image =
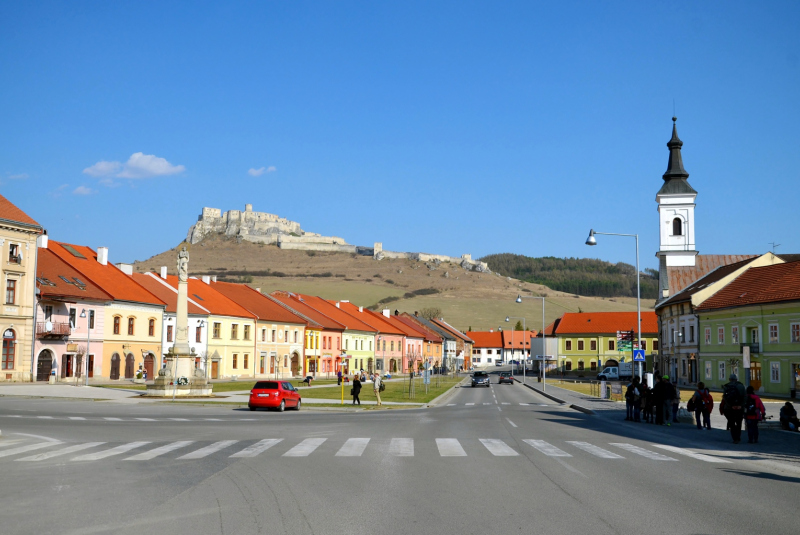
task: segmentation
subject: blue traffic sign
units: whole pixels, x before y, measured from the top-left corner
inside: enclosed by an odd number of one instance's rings
[[[645,360],[645,351],[642,349],[635,349],[633,352],[633,361],[636,362],[644,362]]]

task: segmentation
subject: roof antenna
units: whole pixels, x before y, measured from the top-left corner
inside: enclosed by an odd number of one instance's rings
[[[770,245],[772,245],[772,251],[773,255],[775,253],[775,249],[781,245],[774,242],[769,242]]]
[[[676,115],[676,112],[675,99],[673,99],[673,117],[677,116]]]

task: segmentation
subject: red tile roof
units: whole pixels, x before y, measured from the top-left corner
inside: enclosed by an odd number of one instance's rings
[[[394,335],[403,335],[404,333],[392,324],[381,319],[383,317],[367,309],[361,308],[361,310],[355,305],[351,303],[347,303],[341,302],[340,306],[342,310],[358,319],[369,326],[375,331],[381,334]]]
[[[424,339],[426,335],[424,332],[415,328],[414,325],[410,325],[400,320],[398,316],[391,315],[386,318],[391,324],[399,330],[402,331],[407,338],[417,338]]]
[[[96,252],[85,246],[66,244],[49,239],[48,250],[57,256],[102,289],[116,300],[152,304],[165,306],[165,303],[111,263],[103,265],[98,262]],[[69,251],[65,246],[73,250],[84,257],[80,258]]]
[[[697,255],[695,258],[695,266],[688,267],[668,267],[667,272],[670,296],[676,295],[691,284],[710,272],[719,267],[757,257],[759,255]]]
[[[153,273],[141,274],[143,273],[134,273],[132,276],[134,280],[167,304],[166,312],[177,313],[177,288],[172,286],[158,275]],[[209,314],[209,311],[197,305],[195,300],[189,295],[187,306],[188,314],[205,315]]]
[[[305,325],[306,320],[294,314],[283,306],[260,292],[246,285],[226,282],[211,282],[211,287],[254,314],[259,320],[286,323],[300,324]]]
[[[208,284],[194,277],[189,277],[188,282],[188,298],[194,301],[214,315],[246,318],[251,319],[255,319],[254,315],[246,309],[236,303],[217,291]],[[176,275],[168,275],[166,281],[171,286],[176,289],[178,288],[179,280]]]
[[[339,323],[307,304],[300,295],[289,292],[281,291],[274,291],[269,295],[292,309],[314,321],[325,330],[340,331],[345,329],[344,325]]]
[[[690,300],[693,294],[716,282],[740,268],[756,259],[758,257],[752,257],[715,268],[684,288],[683,290],[657,305],[656,310],[672,304]]]
[[[334,303],[318,297],[303,294],[299,294],[306,304],[332,319],[343,326],[347,329],[368,332],[377,332],[374,328],[364,323],[358,319],[348,314],[335,305]]]
[[[514,348],[521,348],[525,342],[525,348],[530,348],[530,339],[536,336],[536,331],[524,331],[504,330],[502,333],[503,347],[508,348],[512,348],[512,339]]]
[[[41,225],[12,203],[4,196],[0,195],[0,218],[9,221],[37,227],[41,230]]]
[[[42,299],[64,299],[75,300],[112,301],[113,298],[81,273],[73,268],[48,249],[39,248],[36,279],[36,283]],[[65,282],[61,277],[67,278],[70,282]]]
[[[405,313],[394,317],[398,319],[415,330],[423,334],[426,341],[430,341],[436,343],[442,343],[443,339],[433,330],[424,325],[413,316],[407,313]]]
[[[596,312],[592,313],[564,313],[556,330],[557,335],[568,334],[614,334],[618,331],[625,331],[636,330],[637,312]],[[657,315],[652,311],[641,312],[642,328],[642,334],[654,335],[658,334]]]
[[[453,335],[468,343],[472,343],[472,339],[452,326],[442,319],[433,319],[432,322]]]
[[[742,306],[800,300],[800,261],[753,268],[746,271],[733,281],[697,307],[698,311]]]
[[[492,332],[484,331],[470,331],[469,335],[474,342],[473,347],[476,348],[503,348],[502,335],[504,333],[497,331]]]

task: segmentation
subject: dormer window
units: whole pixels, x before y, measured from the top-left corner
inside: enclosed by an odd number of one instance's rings
[[[675,236],[682,236],[683,234],[683,228],[682,222],[680,218],[676,217],[677,218],[674,218],[672,223],[673,227],[673,232],[671,233]]]

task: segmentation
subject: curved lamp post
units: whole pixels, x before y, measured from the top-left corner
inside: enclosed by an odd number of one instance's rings
[[[542,391],[546,390],[546,365],[547,359],[546,352],[545,319],[545,297],[527,296],[518,295],[516,299],[516,303],[521,304],[524,298],[539,299],[542,301],[542,328],[541,332],[543,341],[542,352],[544,367],[542,367]]]
[[[525,317],[519,317],[507,316],[505,319],[506,322],[510,322],[510,319],[523,319],[523,336],[526,336],[526,321]],[[514,329],[512,329],[512,337],[511,341],[512,351],[512,371],[513,369],[514,345]],[[525,384],[525,365],[523,365],[523,384]],[[523,359],[525,356],[525,342],[523,338]]]

